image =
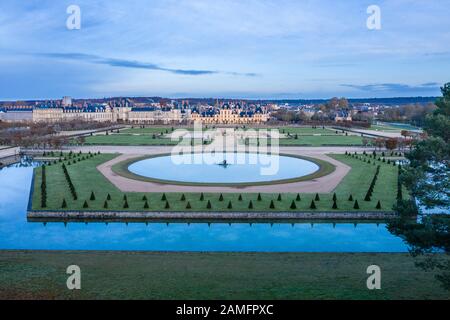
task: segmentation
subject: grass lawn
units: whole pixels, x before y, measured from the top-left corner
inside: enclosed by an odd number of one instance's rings
[[[0,299],[215,299],[219,300],[236,299],[350,299],[378,300],[383,299],[449,299],[448,292],[441,289],[432,272],[426,272],[415,267],[413,259],[408,254],[320,253],[163,253],[141,252],[52,252],[22,251],[0,251]],[[366,270],[368,266],[375,264],[381,267],[382,274],[381,290],[369,291],[366,286],[367,275]],[[81,290],[69,291],[66,286],[67,275],[66,268],[74,263],[81,268]]]
[[[160,145],[175,145],[179,142],[167,138],[167,134],[173,131],[171,127],[148,127],[144,128],[129,128],[121,130],[119,133],[111,133],[107,135],[100,134],[86,137],[86,145],[115,145],[126,146],[139,145],[143,146]],[[279,129],[281,134],[291,134],[292,136],[288,138],[284,138],[280,139],[280,145],[289,146],[322,146],[326,145],[331,146],[362,146],[362,137],[354,135],[347,136],[339,131],[337,135],[335,130],[320,127],[316,129],[308,127],[281,127]],[[185,130],[192,131],[192,128],[182,128]],[[294,139],[296,134],[299,139]],[[201,143],[200,139],[196,144]]]
[[[132,146],[146,145],[144,146],[155,145],[176,145],[180,142],[176,141],[172,141],[171,139],[158,136],[154,137],[150,134],[122,134],[118,134],[102,135],[97,135],[89,136],[85,138],[85,145],[108,145],[126,146],[128,145]]]
[[[280,139],[280,145],[283,146],[345,146],[363,146],[363,138],[359,136],[351,135],[347,136],[343,135],[339,135],[333,134],[335,135],[311,136],[305,136],[299,135],[298,139],[292,138],[284,138]]]
[[[302,135],[313,135],[317,134],[324,135],[329,135],[333,136],[336,135],[336,130],[320,127],[315,128],[309,127],[280,127],[279,129],[281,134],[287,134],[289,133],[295,135],[295,134]],[[340,131],[339,134],[343,134]]]
[[[145,194],[141,193],[123,193],[119,190],[96,169],[97,166],[117,156],[112,154],[104,154],[92,156],[76,154],[72,159],[67,159],[64,163],[72,162],[66,167],[77,192],[78,200],[73,199],[64,175],[61,163],[54,164],[46,167],[47,194],[47,208],[41,208],[41,186],[42,168],[35,169],[35,175],[33,199],[33,210],[62,210],[63,198],[67,203],[67,210],[107,210],[130,211],[183,211],[204,212],[210,210],[215,212],[252,211],[332,211],[332,200],[333,194],[320,194],[320,201],[315,201],[317,210],[310,209],[311,201],[315,198],[315,194],[300,194],[300,201],[296,201],[297,194],[281,194],[281,201],[278,201],[278,193],[268,194],[262,194],[259,202],[257,194],[242,194],[242,201],[239,200],[239,194],[224,194],[221,202],[219,194],[204,194],[203,202],[199,193],[184,193],[185,201],[180,193],[166,193],[166,201],[162,200],[164,194],[158,193]],[[351,166],[352,170],[336,188],[338,211],[346,212],[365,211],[374,211],[378,200],[380,199],[383,211],[390,211],[396,199],[398,168],[376,160],[376,165],[365,162],[359,158],[369,159],[369,157],[360,155],[356,158],[344,155],[331,155],[336,159]],[[373,193],[372,201],[368,202],[363,200],[375,173],[377,165],[381,166],[380,174]],[[353,209],[354,202],[348,200],[350,194],[359,202],[360,210]],[[109,193],[112,199],[107,202],[108,207],[104,209],[104,203]],[[143,196],[147,197],[149,208],[145,210]],[[127,198],[128,208],[124,207],[124,198],[125,194]],[[96,200],[90,200],[92,190]],[[293,201],[296,206],[295,210],[290,208]],[[85,200],[88,204],[88,208],[83,208]],[[232,208],[228,210],[228,205],[231,200]],[[207,208],[208,200],[211,204],[211,209]],[[248,208],[251,200],[254,208]],[[272,200],[275,208],[269,208]],[[191,209],[186,208],[189,202]],[[74,159],[79,159],[74,163]]]

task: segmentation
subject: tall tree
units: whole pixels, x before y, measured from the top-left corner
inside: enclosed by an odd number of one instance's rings
[[[440,273],[437,278],[447,290],[450,290],[450,217],[448,213],[450,206],[450,145],[449,141],[450,135],[450,82],[440,89],[443,95],[436,103],[437,109],[430,115],[426,117],[424,128],[427,138],[414,144],[413,149],[406,156],[410,164],[404,168],[400,176],[400,180],[408,189],[416,201],[400,200],[396,206],[399,218],[389,223],[388,227],[390,231],[406,240],[410,246],[410,250],[413,256],[423,258],[418,260],[417,265],[425,269],[438,269]],[[434,214],[426,214],[423,209],[433,209]],[[418,215],[418,219],[412,220],[411,215]],[[440,255],[432,254],[437,252],[444,253]]]

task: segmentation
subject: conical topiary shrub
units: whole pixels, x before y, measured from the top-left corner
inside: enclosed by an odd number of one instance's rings
[[[212,209],[212,206],[210,201],[208,199],[207,208],[208,209]]]
[[[353,208],[357,210],[359,210],[360,209],[359,204],[357,199],[354,204],[354,207]]]
[[[180,201],[184,202],[185,200],[186,202],[186,198],[184,194],[183,193],[180,199]]]
[[[310,205],[310,209],[317,209],[316,205],[314,200],[312,200]]]
[[[282,197],[280,193],[277,198],[277,201],[281,202],[282,201]]]
[[[123,197],[123,201],[127,201],[127,195],[124,195]]]
[[[104,202],[103,208],[106,209],[108,208],[108,203],[109,202],[105,201]]]
[[[84,201],[83,208],[88,208],[89,207],[87,201]]]
[[[202,192],[200,196],[200,201],[204,201],[204,195]]]
[[[145,194],[142,199],[142,201],[148,201],[147,197],[146,196]]]
[[[190,202],[187,202],[186,209],[192,209]]]
[[[262,201],[262,198],[261,193],[258,193],[257,201]]]
[[[370,192],[368,192],[365,197],[364,201],[369,202],[371,201]]]
[[[337,208],[338,210],[337,202],[335,201],[333,201],[333,204],[332,209],[336,210]]]
[[[67,208],[67,204],[65,198],[64,198],[62,202],[61,208],[62,207],[63,208]]]
[[[269,205],[270,209],[275,209],[275,205],[273,200],[271,200],[270,207]]]
[[[167,198],[165,193],[163,193],[161,200],[162,201],[167,201]]]
[[[297,194],[296,199],[296,201],[301,201],[301,199],[300,194]]]
[[[320,197],[318,193],[316,193],[315,200],[316,201],[320,201]]]
[[[90,199],[91,201],[95,201],[96,197],[95,199],[95,195],[93,191],[91,191]]]
[[[348,201],[353,201],[353,197],[354,196],[350,195]]]
[[[232,203],[230,200],[227,207],[228,209],[232,209],[233,208]]]
[[[293,200],[291,204],[290,209],[293,210],[297,209],[297,207],[295,201]]]
[[[253,204],[251,200],[250,201],[248,207],[248,209],[253,209]]]
[[[243,201],[243,198],[241,194],[240,194],[238,198],[238,201]]]
[[[128,201],[126,199],[123,206],[123,208],[128,209],[129,207]]]
[[[219,199],[220,202],[224,201],[224,199],[223,194],[220,194]]]
[[[170,205],[168,201],[166,201],[165,205],[165,209],[170,209]]]
[[[379,200],[376,206],[376,209],[379,210],[382,208],[381,203]]]
[[[145,201],[144,205],[144,209],[149,209],[149,205],[147,201]]]
[[[335,203],[337,200],[337,196],[335,192],[333,195],[333,198],[332,198]]]
[[[109,201],[111,200],[111,195],[108,193],[106,200]]]

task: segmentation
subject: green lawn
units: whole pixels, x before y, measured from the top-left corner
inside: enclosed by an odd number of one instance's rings
[[[119,133],[109,133],[109,135],[95,135],[86,137],[86,145],[116,145],[120,146],[137,145],[145,146],[160,145],[175,145],[179,142],[167,138],[167,134],[172,132],[172,127],[148,127],[144,128],[129,128],[121,130]],[[281,127],[279,129],[281,134],[291,134],[290,138],[284,138],[280,139],[280,145],[291,146],[322,146],[326,145],[333,146],[362,146],[362,137],[358,136],[347,136],[339,130],[337,135],[335,130],[320,127],[316,129],[308,127]],[[180,128],[185,130],[192,131],[192,128]],[[298,139],[294,139],[297,134]],[[200,144],[200,140],[195,143]],[[180,129],[175,126],[174,129]]]
[[[156,145],[176,145],[180,142],[176,141],[172,141],[171,139],[158,136],[154,137],[150,134],[111,134],[107,135],[97,135],[89,136],[85,138],[85,145],[112,145],[123,146],[132,145],[136,146],[143,145],[147,146]]]
[[[317,134],[324,135],[330,135],[335,136],[337,131],[332,129],[319,127],[318,128],[306,127],[280,127],[279,129],[281,134],[287,134],[289,133],[295,135],[295,134],[302,135],[313,135]],[[340,131],[339,134],[343,134]]]
[[[170,208],[166,208],[166,201],[162,200],[164,194],[158,193],[145,194],[141,193],[126,193],[129,208],[125,208],[124,194],[108,181],[96,168],[100,164],[112,159],[118,155],[102,154],[91,157],[87,155],[77,155],[71,159],[67,159],[64,163],[72,162],[67,168],[78,195],[78,200],[73,200],[60,163],[47,166],[46,172],[47,188],[47,205],[46,210],[61,210],[63,199],[67,201],[67,210],[108,210],[131,211],[185,211],[202,212],[210,210],[215,212],[250,211],[332,211],[332,194],[320,194],[320,201],[315,201],[317,210],[310,209],[311,202],[316,194],[300,194],[301,200],[295,202],[296,210],[290,208],[292,203],[296,198],[297,194],[283,194],[278,202],[278,193],[268,194],[263,194],[260,202],[256,194],[242,194],[242,201],[239,201],[239,194],[224,194],[221,202],[219,194],[205,194],[202,202],[198,193],[188,193],[184,195],[186,199],[182,201],[182,193],[169,193],[165,195]],[[345,163],[353,168],[336,189],[338,211],[349,212],[359,211],[353,208],[354,202],[348,201],[350,194],[358,201],[361,211],[374,211],[378,200],[381,201],[383,211],[390,211],[395,202],[397,186],[397,168],[380,161],[375,162],[381,166],[379,178],[374,190],[372,201],[368,202],[364,201],[364,196],[376,171],[376,165],[370,164],[359,159],[344,155],[331,155],[336,159]],[[35,178],[33,200],[33,210],[41,209],[41,175],[42,168],[36,168],[35,173]],[[108,193],[111,197],[107,209],[103,209]],[[148,200],[149,209],[144,209],[144,195]],[[81,159],[86,156],[87,159],[73,163],[73,159]],[[96,200],[90,200],[92,190]],[[273,199],[275,208],[271,209],[270,204]],[[86,200],[89,208],[82,208]],[[209,200],[211,204],[211,209],[206,208]],[[231,200],[232,209],[228,209],[228,205]],[[253,209],[249,208],[250,201],[252,201]],[[187,202],[191,205],[191,209],[187,209]]]
[[[299,135],[297,139],[293,138],[286,138],[280,139],[280,145],[283,146],[319,146],[363,146],[363,137],[351,135],[347,136],[343,135],[335,135],[311,136],[301,136]]]
[[[0,299],[214,299],[218,300],[239,299],[359,299],[370,300],[393,299],[449,299],[448,292],[441,289],[432,272],[426,272],[415,267],[413,259],[408,254],[322,253],[164,253],[142,252],[72,252],[0,251]],[[369,291],[366,286],[367,275],[366,270],[368,266],[375,264],[381,267],[382,274],[381,290]],[[67,266],[77,264],[81,269],[81,290],[69,291],[66,286],[67,274]]]

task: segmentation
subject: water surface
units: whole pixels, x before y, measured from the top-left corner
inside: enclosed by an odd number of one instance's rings
[[[185,251],[290,252],[404,252],[408,249],[401,239],[390,234],[384,224],[366,223],[368,224],[338,223],[313,224],[307,223],[293,225],[278,223],[251,224],[245,223],[229,224],[187,223],[166,224],[162,223],[149,224],[139,223],[134,224],[116,223],[69,223],[65,225],[61,223],[35,223],[27,222],[26,211],[33,168],[25,164],[13,166],[0,170],[0,249],[82,250],[141,250],[164,251]]]

